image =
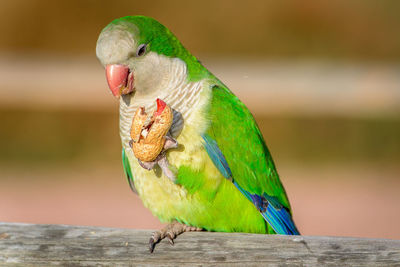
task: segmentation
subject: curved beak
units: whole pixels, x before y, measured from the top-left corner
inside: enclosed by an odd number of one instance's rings
[[[107,64],[106,67],[106,77],[108,85],[113,95],[118,98],[122,95],[128,94],[134,91],[133,84],[134,79],[133,72],[130,72],[129,67],[125,65],[117,64]]]

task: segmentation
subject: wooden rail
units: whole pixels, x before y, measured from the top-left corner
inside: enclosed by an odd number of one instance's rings
[[[153,254],[149,253],[148,242],[151,232],[147,230],[118,229],[93,227],[58,225],[43,225],[8,223],[0,223],[0,266],[7,265],[14,266],[47,266],[51,265],[74,266],[119,266],[134,265],[192,266],[206,265],[235,266],[332,266],[400,266],[400,240],[310,236],[273,236],[252,234],[203,232],[185,233],[177,238],[174,247],[165,240],[157,245]]]

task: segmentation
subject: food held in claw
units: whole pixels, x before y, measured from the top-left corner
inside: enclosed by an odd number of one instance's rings
[[[163,149],[166,140],[165,136],[168,132],[172,124],[173,118],[173,114],[172,110],[165,102],[160,99],[157,99],[157,110],[153,112],[153,115],[151,116],[145,112],[145,107],[139,107],[134,116],[131,129],[132,147],[135,157],[141,161],[146,162],[154,161]]]

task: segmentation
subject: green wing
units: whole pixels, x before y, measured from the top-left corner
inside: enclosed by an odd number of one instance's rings
[[[130,164],[124,148],[122,148],[122,157],[123,169],[127,179],[130,187],[133,192],[136,193],[137,193],[137,191],[134,185],[134,179],[131,170]]]
[[[252,115],[245,105],[227,88],[222,84],[213,85],[212,92],[212,98],[209,110],[209,117],[211,124],[206,134],[216,141],[229,166],[233,178],[238,185],[249,193],[261,196],[266,194],[278,200],[280,204],[287,208],[290,212],[290,205],[285,192],[284,188],[281,183],[272,158],[259,129]]]

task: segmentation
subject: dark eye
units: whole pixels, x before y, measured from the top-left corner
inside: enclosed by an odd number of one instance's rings
[[[143,44],[139,45],[139,46],[136,53],[137,56],[141,56],[145,54],[146,50],[146,46],[147,46],[146,44]]]

